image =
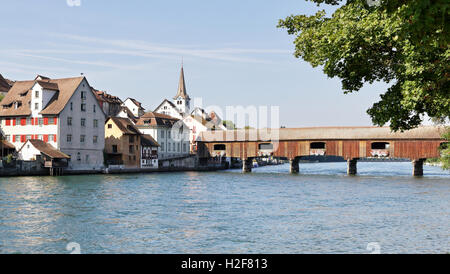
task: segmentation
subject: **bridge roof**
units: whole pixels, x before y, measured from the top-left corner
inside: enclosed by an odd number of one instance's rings
[[[263,141],[278,140],[282,141],[295,140],[388,140],[403,139],[426,140],[437,140],[442,139],[442,135],[445,131],[444,127],[425,126],[402,132],[392,132],[389,127],[323,127],[301,128],[262,129],[239,130],[223,131],[212,131],[202,132],[196,141],[203,142],[231,142],[254,141]]]

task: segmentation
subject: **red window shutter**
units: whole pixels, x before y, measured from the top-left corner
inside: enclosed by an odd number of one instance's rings
[[[21,141],[23,144],[26,140],[26,136],[25,135],[21,135]]]
[[[46,118],[48,117],[44,118],[44,125],[48,125],[48,118]]]
[[[38,125],[38,118],[35,118],[35,125]]]
[[[54,117],[54,125],[57,125],[57,122],[58,118],[56,117]]]
[[[14,144],[16,141],[16,136],[14,135],[12,135],[12,140]]]
[[[54,135],[54,142],[57,142],[57,135]]]
[[[21,125],[24,126],[26,125],[26,118],[21,118]]]
[[[11,124],[11,122],[10,118],[7,118],[6,121],[6,126],[10,126]]]
[[[38,135],[34,135],[34,139],[37,140],[38,139]]]
[[[16,126],[16,119],[14,117],[13,122],[13,126]]]
[[[48,135],[44,135],[43,138],[44,136],[43,140],[44,139],[43,141],[47,143],[48,141]]]
[[[31,118],[31,125],[34,125],[34,118]]]

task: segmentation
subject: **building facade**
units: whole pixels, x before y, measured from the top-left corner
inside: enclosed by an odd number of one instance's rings
[[[132,113],[135,117],[140,117],[145,114],[145,110],[140,102],[135,99],[131,98],[128,98],[123,102],[122,106],[127,107]]]
[[[107,119],[105,126],[105,145],[106,163],[111,167],[117,166],[125,168],[140,168],[141,164],[141,138],[142,134],[129,118],[111,117]]]
[[[7,139],[19,150],[27,140],[37,139],[49,144],[69,156],[69,169],[101,169],[103,165],[104,129],[105,116],[86,78],[82,77],[55,79],[38,76],[35,80],[27,81],[16,81],[1,103],[0,110],[0,125]]]
[[[159,160],[176,158],[188,156],[190,154],[189,149],[189,132],[185,125],[178,119],[167,115],[151,112],[145,114],[137,121],[136,125],[142,133],[147,134],[153,137],[159,145],[158,152],[158,158]]]

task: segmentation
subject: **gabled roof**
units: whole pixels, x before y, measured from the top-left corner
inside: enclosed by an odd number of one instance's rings
[[[43,154],[53,159],[70,159],[70,157],[64,153],[59,150],[55,148],[51,145],[41,140],[28,140],[22,147],[19,151],[21,151],[29,141],[37,150],[38,150]]]
[[[144,146],[158,147],[160,146],[157,142],[151,135],[145,134],[141,136],[141,144]]]
[[[50,80],[51,78],[45,76],[39,75],[38,74],[34,80]]]
[[[173,98],[176,99],[180,97],[184,99],[189,99],[189,97],[186,90],[186,87],[184,75],[184,69],[182,65],[181,70],[179,82],[178,89],[176,96]]]
[[[134,116],[134,115],[128,107],[124,106],[122,106],[121,109],[121,111],[124,111],[127,115],[127,117],[135,122],[137,121],[138,117]]]
[[[177,111],[181,116],[181,113],[177,108],[175,104],[167,99],[163,99],[165,100],[156,108],[155,108],[154,112],[156,112],[163,104],[167,102],[167,103]]]
[[[128,97],[125,101],[129,99],[138,107],[142,110],[146,110],[142,107],[142,103],[133,98]]]
[[[121,104],[123,103],[121,99],[119,97],[111,95],[104,91],[102,91],[92,88],[92,90],[98,101],[102,101],[107,102],[111,104]]]
[[[177,118],[163,114],[158,113],[154,112],[148,112],[139,118],[139,119],[136,124],[136,125],[141,126],[162,126],[171,127],[180,120]]]
[[[14,149],[15,151],[15,146],[7,140],[4,140],[0,139],[0,151],[3,147],[3,149]]]
[[[54,115],[58,114],[62,111],[81,83],[85,78],[84,76],[80,77],[59,79],[42,80],[22,81],[17,81],[12,87],[1,103],[0,110],[0,116],[27,116],[31,115],[31,92],[29,92],[33,86],[37,83],[45,89],[49,89],[57,91],[49,103],[40,113],[44,115]],[[16,102],[21,102],[21,106],[16,109],[13,105]],[[4,106],[11,106],[8,108],[4,108]]]
[[[142,134],[139,130],[133,123],[129,118],[114,117],[110,117],[107,121],[112,120],[118,127],[122,132],[123,134],[136,135],[140,135]]]

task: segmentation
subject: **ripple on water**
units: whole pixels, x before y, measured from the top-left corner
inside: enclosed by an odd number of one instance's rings
[[[83,253],[367,253],[366,247],[369,242],[379,242],[384,253],[450,253],[450,174],[435,167],[425,167],[426,178],[411,178],[411,163],[358,163],[359,176],[345,176],[346,163],[326,163],[322,164],[300,164],[301,175],[290,175],[288,166],[274,166],[255,169],[252,174],[241,174],[239,170],[202,173],[168,173],[141,175],[97,175],[85,176],[0,178],[0,253],[66,253],[65,246],[70,242],[79,242]]]

